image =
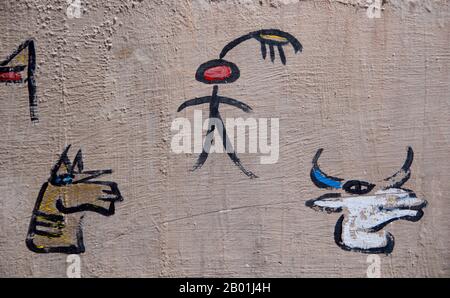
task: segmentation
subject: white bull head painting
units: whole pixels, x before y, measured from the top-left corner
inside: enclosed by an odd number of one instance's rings
[[[411,173],[410,169],[413,159],[413,148],[408,147],[407,157],[401,169],[384,181],[384,185],[373,191],[376,185],[365,181],[355,180],[347,180],[327,175],[319,168],[318,161],[323,149],[318,150],[313,160],[313,166],[311,170],[311,179],[317,187],[337,190],[341,189],[351,196],[341,196],[341,193],[328,193],[316,199],[308,200],[305,205],[314,209],[330,213],[339,212],[343,213],[337,222],[335,228],[335,241],[343,250],[356,251],[366,253],[391,253],[394,246],[394,236],[382,229],[391,222],[400,219],[411,221],[419,221],[423,215],[422,208],[426,207],[427,201],[416,197],[413,191],[401,187],[410,177]]]

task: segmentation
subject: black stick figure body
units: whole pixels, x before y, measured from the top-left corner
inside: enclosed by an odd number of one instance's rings
[[[208,158],[210,148],[213,141],[213,136],[216,126],[222,138],[223,144],[230,159],[240,168],[243,173],[252,178],[258,177],[250,171],[245,169],[233,148],[227,135],[224,123],[219,111],[220,103],[228,104],[241,109],[245,112],[249,112],[253,109],[246,104],[237,100],[217,95],[219,89],[218,84],[224,84],[233,82],[239,78],[239,70],[235,64],[222,59],[208,61],[198,68],[196,75],[197,80],[209,84],[214,84],[213,88],[212,95],[193,99],[186,101],[178,108],[178,112],[189,106],[204,104],[209,103],[209,122],[207,134],[204,142],[203,149],[194,166],[193,170],[201,168]]]
[[[210,148],[213,141],[213,135],[217,125],[219,132],[222,137],[223,145],[229,157],[238,168],[247,176],[251,178],[258,178],[255,174],[249,170],[245,169],[233,148],[226,132],[224,123],[219,111],[219,107],[221,103],[230,105],[240,109],[248,113],[253,110],[250,106],[238,100],[218,95],[218,84],[227,84],[236,81],[240,75],[240,71],[236,64],[223,59],[228,52],[235,47],[243,42],[253,38],[257,39],[261,44],[261,53],[264,60],[267,55],[266,45],[268,45],[272,63],[275,59],[275,55],[274,46],[278,48],[281,62],[286,65],[286,58],[282,46],[289,44],[293,46],[295,53],[302,51],[302,46],[298,40],[288,33],[274,29],[268,29],[249,33],[234,40],[226,45],[221,52],[218,59],[209,61],[200,65],[196,72],[196,80],[206,84],[214,84],[211,96],[200,97],[189,100],[180,105],[178,112],[182,111],[186,107],[209,103],[209,122],[207,134],[203,145],[203,149],[192,170],[200,169],[208,158]]]

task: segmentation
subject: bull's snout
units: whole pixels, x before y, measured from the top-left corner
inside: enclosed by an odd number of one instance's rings
[[[380,201],[379,209],[384,211],[405,210],[410,210],[411,215],[417,215],[419,211],[427,205],[427,201],[421,198],[418,198],[414,192],[402,189],[394,188],[388,189],[376,192],[376,199]]]

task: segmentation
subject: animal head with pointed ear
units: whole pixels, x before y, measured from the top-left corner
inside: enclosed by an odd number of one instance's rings
[[[117,184],[111,181],[96,180],[92,179],[113,172],[109,170],[94,170],[88,171],[84,170],[82,152],[78,150],[72,164],[68,157],[69,145],[64,150],[51,171],[50,178],[41,187],[33,210],[26,241],[27,247],[32,251],[39,253],[66,253],[71,254],[85,252],[81,222],[86,211],[94,212],[106,216],[112,216],[115,212],[115,202],[124,201]]]
[[[427,201],[418,198],[411,190],[401,188],[411,176],[410,168],[413,160],[413,148],[408,147],[406,160],[401,168],[393,175],[385,179],[381,186],[372,195],[368,195],[375,189],[376,184],[360,180],[348,180],[328,175],[319,168],[318,160],[324,149],[318,150],[312,162],[313,166],[310,173],[311,179],[317,187],[336,190],[342,190],[351,195],[343,198],[339,192],[325,194],[317,199],[309,200],[304,204],[313,209],[330,213],[335,212],[343,212],[335,227],[335,241],[342,249],[370,253],[390,253],[394,246],[394,237],[389,233],[382,230],[390,222],[400,219],[412,221],[419,221],[423,215],[422,208],[426,207]]]
[[[100,170],[93,170],[85,171],[84,169],[83,158],[81,148],[77,153],[72,164],[68,156],[68,152],[71,146],[72,145],[68,145],[63,151],[60,157],[57,162],[52,169],[49,180],[50,183],[55,186],[62,186],[81,183],[90,181],[91,179],[99,177],[103,175],[112,173],[112,169]]]

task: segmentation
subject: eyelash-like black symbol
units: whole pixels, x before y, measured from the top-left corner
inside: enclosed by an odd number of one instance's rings
[[[286,57],[284,52],[283,47],[290,44],[293,48],[295,53],[301,52],[303,48],[301,44],[295,37],[288,33],[275,29],[264,29],[258,31],[252,32],[242,36],[232,41],[225,46],[219,55],[220,59],[224,58],[227,53],[241,43],[248,40],[253,38],[259,41],[261,46],[261,50],[262,58],[266,60],[267,52],[267,45],[269,48],[269,55],[272,62],[274,62],[276,54],[275,53],[275,47],[277,48],[282,64],[286,64]]]

